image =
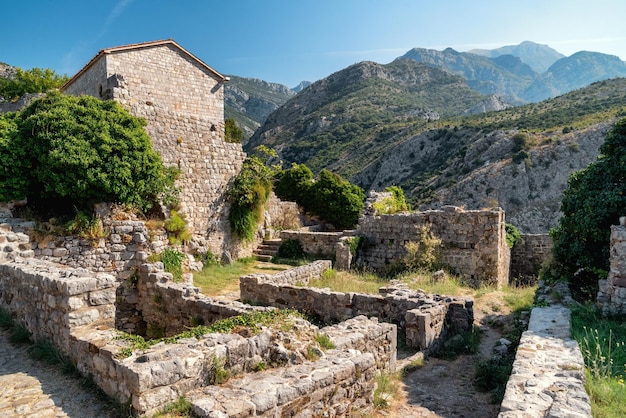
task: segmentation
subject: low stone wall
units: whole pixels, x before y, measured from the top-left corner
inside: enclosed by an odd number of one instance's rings
[[[611,226],[610,247],[610,268],[607,280],[599,280],[599,291],[597,297],[597,303],[601,308],[604,315],[626,315],[626,217],[621,217],[619,225]]]
[[[429,224],[431,232],[443,241],[443,264],[453,269],[467,283],[477,286],[481,284],[501,286],[508,283],[509,275],[510,251],[506,245],[505,216],[504,211],[499,208],[479,211],[474,210],[468,211],[452,206],[446,206],[441,210],[374,216],[362,216],[358,223],[356,234],[365,240],[359,255],[358,261],[363,267],[381,270],[390,268],[407,254],[405,246],[410,241],[418,242],[420,238],[420,226]]]
[[[222,370],[234,375],[258,370],[260,364],[289,366],[284,370],[274,370],[249,374],[247,388],[262,388],[265,394],[260,398],[251,398],[256,412],[267,411],[267,417],[277,413],[306,414],[310,411],[331,410],[339,417],[348,416],[353,411],[370,409],[373,400],[374,376],[377,370],[394,370],[396,351],[396,326],[361,317],[321,330],[303,319],[294,319],[292,329],[276,331],[264,329],[257,335],[247,336],[236,334],[207,334],[199,338],[180,339],[170,344],[162,342],[143,350],[136,350],[125,356],[130,344],[113,329],[117,281],[112,275],[57,265],[42,260],[21,258],[33,254],[27,247],[27,236],[3,227],[0,231],[0,307],[10,313],[37,339],[50,340],[107,394],[121,403],[130,403],[136,412],[151,414],[163,406],[196,389],[205,388]],[[171,282],[171,275],[158,270],[156,265],[144,264],[138,268],[137,286],[147,290],[138,292],[138,305],[147,311],[151,302],[159,306],[149,288],[164,292],[168,311],[159,311],[165,322],[169,315],[195,315],[190,305],[199,305],[199,314],[209,321],[214,310],[222,309],[219,315],[228,315],[255,308],[236,303],[217,303],[208,308],[211,302],[197,294],[193,287]],[[328,335],[337,348],[326,353],[318,349],[319,361],[306,360],[314,339],[301,340],[303,335],[315,336],[319,333]],[[217,395],[215,410],[227,410],[235,404],[246,405],[229,387],[214,387],[208,391]],[[279,375],[289,380],[297,372],[299,385],[284,386],[274,379]],[[208,400],[200,399],[199,403],[206,407]],[[276,388],[275,392],[267,392],[267,388]]]
[[[167,247],[168,243],[165,231],[150,231],[143,221],[113,221],[103,224],[108,236],[95,240],[81,239],[75,236],[57,237],[48,237],[32,243],[35,257],[45,260],[77,268],[83,268],[98,272],[110,272],[124,278],[129,277],[139,265],[143,264],[153,252],[159,253]]]
[[[304,252],[308,254],[335,257],[336,245],[344,235],[344,232],[310,232],[286,230],[280,232],[280,237],[283,241],[290,240],[299,240],[302,245]]]
[[[537,280],[541,266],[550,257],[553,245],[552,238],[547,234],[522,234],[520,239],[511,250],[510,281],[512,283],[524,285],[534,285]]]
[[[406,333],[407,345],[431,353],[436,352],[452,330],[456,333],[471,330],[473,323],[473,300],[460,299],[437,295],[429,295],[404,288],[395,288],[381,289],[383,295],[332,292],[327,289],[321,289],[297,286],[293,284],[274,284],[273,276],[263,275],[248,275],[240,278],[240,294],[242,299],[256,305],[270,306],[295,309],[317,317],[321,321],[327,323],[339,322],[362,315],[398,325]]]
[[[570,337],[570,311],[565,307],[558,305],[547,307],[537,307],[532,310],[528,329],[522,335],[501,407],[499,418],[592,417],[590,402],[584,386],[585,376],[583,358],[577,342]]]
[[[137,283],[138,294],[136,307],[146,324],[148,337],[160,337],[176,335],[191,327],[199,325],[207,325],[222,319],[256,311],[267,311],[267,308],[252,306],[237,302],[228,302],[215,300],[202,294],[199,288],[183,283],[175,283],[172,279],[172,275],[156,268],[155,265],[146,264],[141,267]]]

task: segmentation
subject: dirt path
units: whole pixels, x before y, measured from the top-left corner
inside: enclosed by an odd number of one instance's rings
[[[8,333],[0,329],[0,417],[59,417],[82,418],[106,418],[115,416],[111,404],[102,401],[91,391],[81,386],[81,380],[63,374],[58,366],[49,366],[42,362],[33,360],[27,353],[27,345],[13,345],[9,343]]]
[[[491,403],[491,393],[482,393],[476,390],[473,385],[476,364],[479,360],[490,358],[497,341],[502,337],[502,330],[509,326],[511,319],[505,305],[499,299],[499,295],[489,295],[475,305],[475,324],[482,331],[479,352],[474,355],[462,355],[451,361],[431,357],[424,362],[424,367],[410,373],[402,379],[402,386],[398,397],[391,402],[390,408],[377,411],[377,417],[428,418],[485,418],[498,417],[499,405]],[[490,325],[496,316],[500,325],[496,328]],[[398,360],[399,369],[409,361]]]

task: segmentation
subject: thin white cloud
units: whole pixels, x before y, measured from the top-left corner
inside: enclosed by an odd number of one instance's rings
[[[92,38],[87,40],[84,40],[75,45],[61,58],[62,72],[70,75],[77,71],[80,67],[80,65],[86,63],[84,54],[94,53],[93,49],[93,45],[105,35],[116,20],[134,0],[119,0],[115,5],[104,21],[99,32]]]

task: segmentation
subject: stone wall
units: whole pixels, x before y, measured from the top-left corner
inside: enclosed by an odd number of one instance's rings
[[[584,361],[578,344],[570,336],[570,310],[563,306],[555,305],[546,307],[537,307],[532,309],[528,330],[523,333],[517,351],[511,375],[507,384],[498,418],[557,417],[592,417],[590,401],[585,389]]]
[[[607,279],[599,281],[599,291],[597,297],[597,302],[601,309],[604,315],[626,315],[626,217],[620,217],[620,224],[611,226],[610,245],[610,270]]]
[[[331,257],[335,257],[336,246],[340,239],[344,236],[344,232],[316,232],[300,231],[286,230],[280,232],[280,237],[283,241],[290,240],[298,240],[301,242],[304,252],[308,254],[326,256]]]
[[[228,206],[224,200],[224,192],[241,167],[245,156],[240,144],[225,143],[224,138],[224,79],[219,77],[174,43],[165,41],[103,50],[63,88],[67,94],[88,94],[99,98],[116,100],[134,115],[147,120],[146,130],[152,139],[153,147],[160,153],[165,165],[180,167],[182,175],[178,182],[181,189],[181,205],[199,246],[219,255],[229,252],[235,257],[250,255],[252,248],[242,247],[238,241],[232,239],[228,222]]]
[[[547,234],[522,234],[520,239],[511,250],[510,282],[518,284],[535,284],[537,280],[541,266],[550,257],[553,245],[552,238]]]
[[[381,288],[381,295],[333,292],[327,289],[305,287],[308,283],[308,279],[298,276],[293,277],[291,282],[283,280],[274,280],[274,276],[254,274],[240,277],[240,291],[241,299],[256,305],[295,309],[313,316],[326,323],[340,322],[361,315],[378,318],[378,320],[395,324],[406,334],[407,345],[431,353],[436,352],[449,335],[470,330],[473,323],[473,300],[453,298],[439,295],[429,295],[399,287]]]
[[[121,339],[113,327],[118,280],[112,275],[54,264],[47,261],[34,259],[27,235],[14,232],[4,224],[0,230],[0,307],[14,316],[36,339],[50,340],[107,394],[121,403],[130,403],[136,412],[150,414],[187,393],[199,415],[208,410],[227,411],[244,406],[260,416],[292,415],[332,411],[338,417],[348,417],[354,412],[372,410],[374,375],[381,370],[394,371],[396,352],[396,326],[361,317],[351,319],[345,323],[320,329],[303,319],[294,319],[292,330],[263,328],[258,335],[207,334],[199,338],[184,338],[168,343],[162,342],[145,349],[131,351],[127,340]],[[143,264],[137,269],[137,286],[140,290],[137,303],[144,311],[160,305],[149,288],[161,292],[168,308],[154,311],[162,320],[176,322],[180,317],[199,315],[207,322],[218,318],[212,315],[216,308],[225,316],[251,309],[262,310],[267,308],[242,307],[240,303],[213,302],[200,296],[193,287],[172,282],[171,275],[159,269],[159,265]],[[303,335],[314,335],[327,334],[337,347],[325,353],[317,348],[318,361],[306,359],[313,340],[300,340]],[[246,374],[242,380],[235,380],[229,387],[210,386],[220,370],[236,375]],[[259,364],[279,364],[287,367],[258,372]],[[246,382],[239,390],[231,390],[238,381]],[[306,268],[297,273],[305,274]]]
[[[474,285],[486,284],[499,286],[508,283],[510,252],[506,244],[505,215],[501,208],[479,211],[466,211],[458,207],[446,206],[442,210],[374,216],[365,216],[360,219],[355,233],[363,238],[365,242],[359,256],[359,261],[364,267],[382,270],[389,268],[406,255],[405,244],[411,241],[419,241],[419,226],[430,225],[433,233],[443,241],[443,264],[453,269],[465,281]]]

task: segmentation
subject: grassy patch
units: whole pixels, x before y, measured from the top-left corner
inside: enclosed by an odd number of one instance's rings
[[[626,322],[620,319],[611,319],[603,318],[594,304],[586,304],[572,309],[572,336],[579,342],[585,363],[585,370],[587,378],[585,386],[591,400],[593,417],[619,417],[626,416],[626,389],[624,385],[624,375],[626,375]]]
[[[493,358],[481,361],[476,365],[475,372],[474,385],[479,391],[491,393],[491,401],[495,404],[501,403],[504,396],[506,385],[511,374],[514,357],[515,356],[511,355],[500,358]]]
[[[377,294],[379,288],[389,284],[388,280],[382,279],[371,273],[361,273],[350,271],[338,271],[331,269],[324,272],[321,278],[312,280],[308,283],[310,287],[325,288],[330,288],[331,291],[347,293],[348,292],[353,292],[373,294]]]
[[[377,387],[374,393],[374,405],[376,409],[386,409],[390,407],[390,403],[393,398],[397,397],[400,387],[398,376],[393,374],[383,373],[375,377]]]
[[[211,296],[216,296],[235,292],[239,290],[239,277],[249,274],[254,273],[274,274],[278,272],[286,270],[289,266],[259,262],[253,257],[238,259],[229,265],[224,265],[213,263],[204,267],[202,271],[194,273],[194,285],[200,288],[204,294]]]
[[[174,336],[169,337],[145,340],[142,336],[119,332],[117,339],[124,340],[131,344],[130,346],[122,349],[116,354],[120,358],[129,357],[134,350],[145,350],[156,344],[163,342],[167,344],[176,343],[181,339],[190,338],[195,338],[200,339],[203,335],[213,333],[228,333],[240,330],[244,328],[249,330],[253,335],[260,331],[262,326],[270,327],[273,326],[279,326],[282,331],[288,331],[293,325],[293,317],[302,317],[296,310],[273,310],[265,312],[253,312],[227,318],[216,322],[209,326],[196,326]]]
[[[184,417],[191,417],[195,416],[193,413],[193,405],[186,398],[181,396],[177,401],[170,404],[165,407],[157,413],[154,417],[157,418]]]

